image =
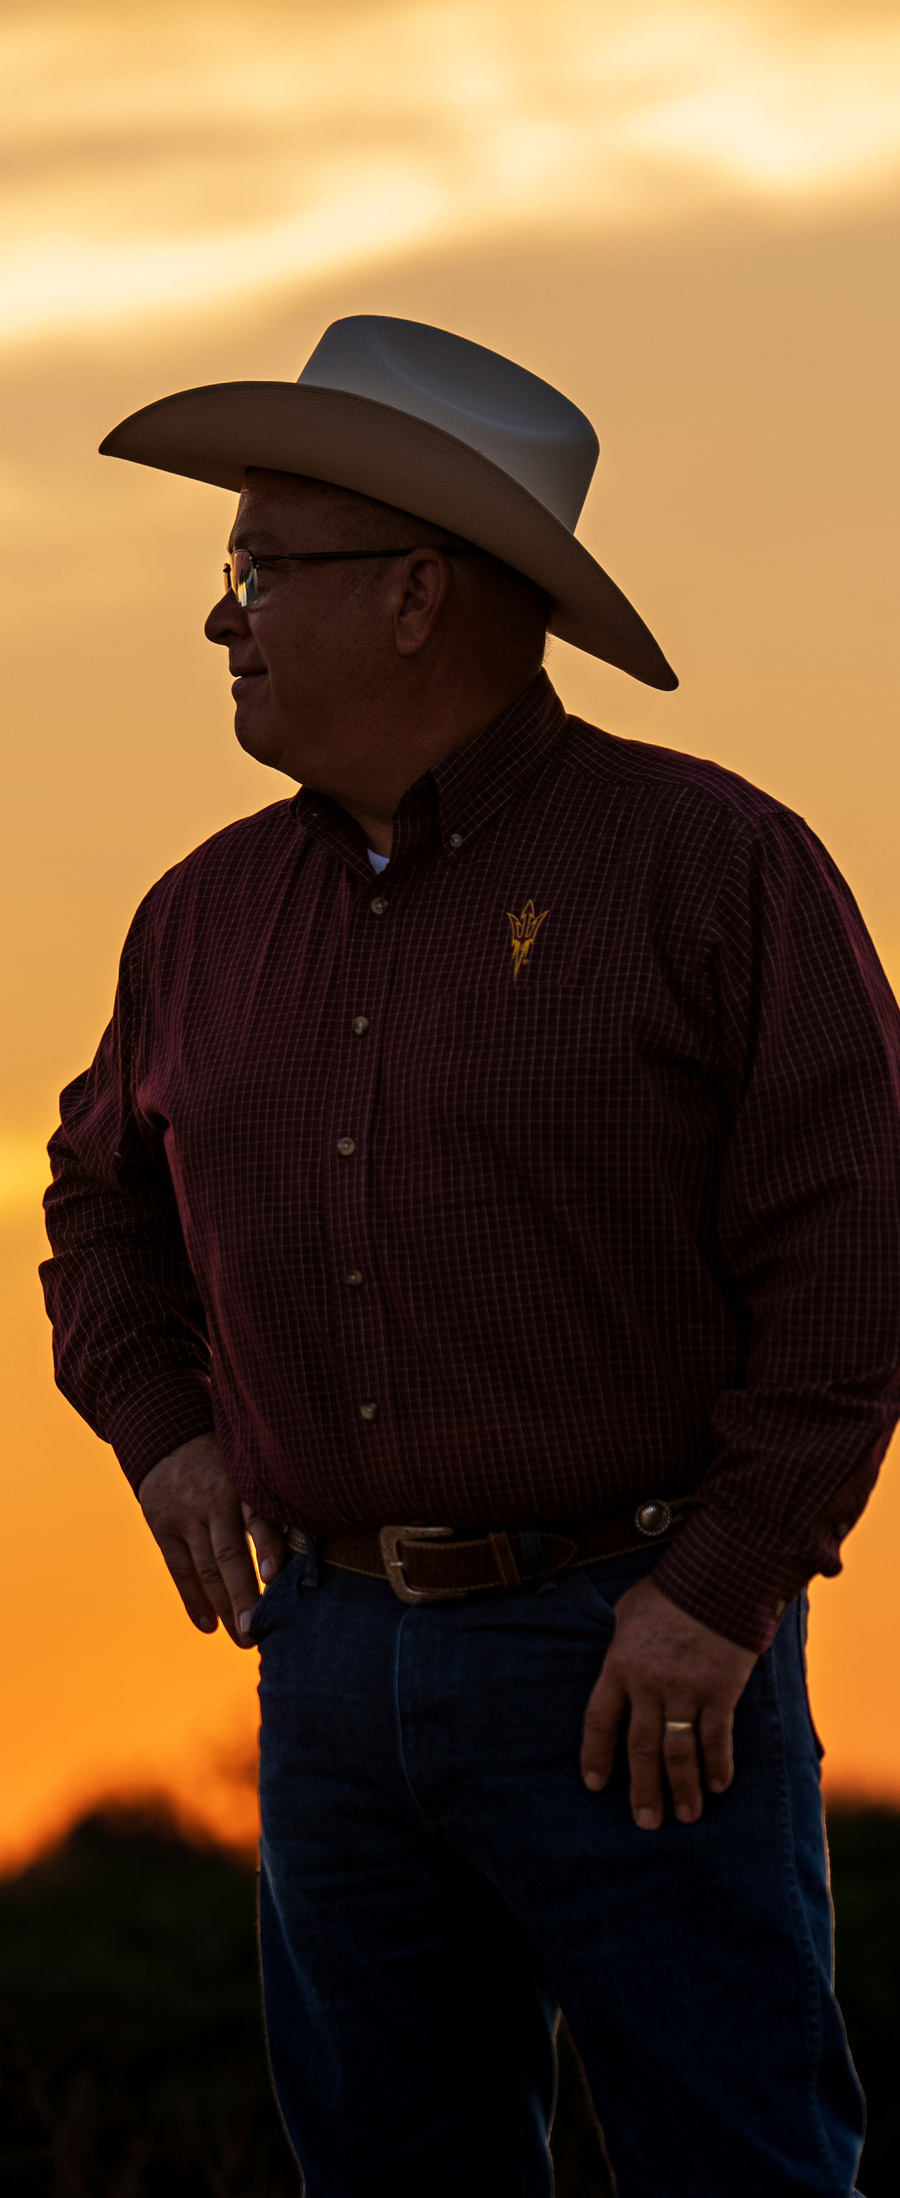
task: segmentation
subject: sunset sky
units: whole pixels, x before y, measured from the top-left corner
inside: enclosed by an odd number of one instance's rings
[[[256,1658],[191,1630],[113,1458],[55,1393],[36,1265],[44,1250],[39,1204],[60,1086],[88,1062],[109,1014],[122,935],[152,879],[217,827],[290,791],[235,748],[225,670],[201,636],[233,510],[223,492],[97,458],[97,443],[118,418],[173,388],[239,377],[294,379],[330,319],[364,310],[434,321],[511,355],[565,390],[596,422],[603,453],[579,531],[648,619],[682,681],[676,696],[658,695],[556,642],[548,667],[567,704],[609,729],[717,758],[801,810],[848,875],[894,985],[900,984],[899,758],[897,685],[900,116],[900,10],[859,0],[378,0],[148,0],[147,6],[5,0],[0,15],[4,124],[0,203],[4,664],[9,828],[3,858],[5,1063],[0,1116],[4,1397],[11,1438],[3,1504],[11,1590],[0,1863],[18,1856],[87,1798],[113,1787],[164,1784],[222,1827],[248,1828]],[[814,1587],[810,1661],[830,1789],[900,1795],[895,1691],[900,1658],[900,1481],[890,1462],[837,1583]]]

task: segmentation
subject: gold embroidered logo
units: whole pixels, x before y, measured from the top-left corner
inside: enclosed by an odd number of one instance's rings
[[[527,900],[520,915],[516,916],[511,911],[507,911],[512,933],[511,941],[514,963],[514,982],[527,962],[539,928],[550,910],[545,910],[536,916],[533,900]]]

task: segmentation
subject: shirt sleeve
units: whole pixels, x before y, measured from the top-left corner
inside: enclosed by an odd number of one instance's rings
[[[747,1341],[742,1381],[718,1395],[713,1412],[715,1452],[686,1525],[666,1551],[653,1577],[672,1601],[719,1632],[758,1652],[769,1646],[785,1605],[815,1573],[840,1572],[840,1545],[865,1505],[900,1410],[900,1016],[858,910],[828,854],[800,819],[778,811],[732,857],[713,942],[712,967],[730,1131],[719,1187],[718,1234],[723,1279]]]
[[[137,1114],[134,1103],[134,1054],[141,1013],[140,910],[124,948],[113,1016],[91,1067],[61,1093],[61,1125],[49,1143],[53,1180],[43,1203],[53,1257],[40,1270],[53,1336],[56,1384],[96,1433],[112,1445],[135,1491],[151,1467],[180,1444],[213,1428],[209,1376],[210,1355],[203,1312],[188,1261],[163,1143]]]

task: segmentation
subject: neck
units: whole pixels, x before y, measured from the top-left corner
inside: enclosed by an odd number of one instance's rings
[[[357,821],[366,837],[367,845],[380,855],[391,856],[394,814],[405,791],[425,773],[475,739],[518,698],[528,681],[520,675],[476,683],[460,678],[455,688],[423,696],[412,721],[398,726],[396,714],[386,713],[383,742],[373,744],[370,769],[354,773],[356,784],[332,791],[332,797]]]

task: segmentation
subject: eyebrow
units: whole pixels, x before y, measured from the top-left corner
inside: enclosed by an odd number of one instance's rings
[[[276,555],[279,550],[278,538],[268,530],[251,527],[247,529],[243,528],[233,530],[228,540],[227,548],[230,555],[234,549],[248,547],[251,536],[261,555],[268,551]]]

